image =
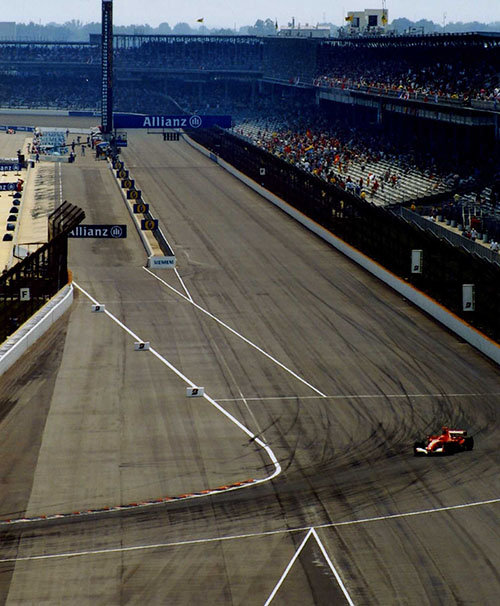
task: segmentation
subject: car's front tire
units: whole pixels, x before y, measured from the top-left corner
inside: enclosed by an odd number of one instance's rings
[[[417,441],[419,442],[415,442],[414,445],[413,450],[414,456],[425,456],[424,453],[418,451],[417,449],[420,448],[425,448],[426,444],[422,441]]]

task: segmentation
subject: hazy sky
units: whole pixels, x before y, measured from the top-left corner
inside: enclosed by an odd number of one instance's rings
[[[167,22],[172,26],[182,21],[196,27],[196,19],[203,17],[206,27],[239,27],[245,25],[253,25],[258,18],[278,19],[278,25],[286,25],[294,16],[296,23],[315,24],[324,20],[341,25],[347,11],[382,7],[382,0],[343,0],[339,3],[332,0],[253,0],[175,0],[114,0],[114,23],[118,25],[146,24],[156,27],[162,22]],[[390,21],[395,18],[406,17],[411,20],[428,19],[438,23],[476,20],[482,22],[500,21],[500,0],[399,0],[386,0]],[[0,21],[35,22],[47,23],[52,22],[61,23],[72,20],[79,20],[83,22],[100,21],[101,9],[101,0],[1,0],[2,6],[0,16]]]

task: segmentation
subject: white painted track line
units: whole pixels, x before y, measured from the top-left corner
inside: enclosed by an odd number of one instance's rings
[[[274,478],[281,473],[281,467],[271,448],[267,445],[244,425],[219,404],[205,393],[203,397],[240,429],[251,439],[266,451],[274,466],[274,470],[272,474],[264,478],[256,479],[253,485],[259,483],[266,482]],[[153,348],[150,347],[148,351],[164,364],[190,387],[196,387],[198,386],[183,374],[173,365]],[[105,308],[103,312],[137,341],[145,342],[117,318]],[[100,303],[74,281],[74,286],[79,290],[96,305],[100,305]]]
[[[190,302],[194,302],[193,301],[192,297],[188,290],[177,269],[178,268],[174,268],[175,273],[181,284]]]
[[[41,560],[74,557],[95,556],[113,553],[129,552],[206,544],[222,541],[240,540],[254,538],[261,538],[284,534],[310,531],[311,527],[297,527],[261,532],[230,535],[151,544],[147,544],[124,547],[99,549],[91,550],[17,557],[0,559],[0,564],[21,561]],[[316,526],[317,529],[333,528],[371,523],[390,521],[397,519],[461,510],[476,507],[500,504],[500,498],[494,499],[417,511],[339,522],[332,522]]]
[[[176,289],[147,268],[143,267],[144,270],[179,296],[187,301],[200,311],[215,321],[220,325],[268,358],[274,363],[322,397],[325,397],[325,394],[276,359],[261,348],[225,323],[210,312]]]
[[[285,569],[278,582],[273,589],[264,606],[269,606],[276,595],[291,569],[293,565],[311,536],[313,536],[321,551],[340,588],[346,599],[348,606],[355,606],[337,570],[331,560],[314,527],[311,527],[297,550]]]
[[[311,527],[311,533],[314,537],[333,574],[346,599],[349,606],[355,606],[355,605],[350,596],[337,570],[331,561],[315,529]]]
[[[264,604],[264,606],[269,606],[285,579],[292,567],[298,557],[309,539],[312,533],[312,527],[306,535],[303,540],[299,547],[286,567],[282,575]]]
[[[442,392],[424,394],[426,393],[410,394],[406,393],[396,394],[353,394],[335,395],[313,396],[301,396],[293,395],[273,396],[245,397],[244,400],[248,402],[256,401],[291,400],[307,400],[322,399],[341,400],[364,399],[400,399],[423,398],[435,398],[439,397],[450,398],[475,397],[500,397],[500,392],[482,393],[449,393]],[[242,398],[218,398],[218,402],[233,402],[242,401]]]

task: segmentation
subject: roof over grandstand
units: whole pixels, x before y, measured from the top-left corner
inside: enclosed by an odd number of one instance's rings
[[[378,47],[397,46],[420,46],[424,47],[443,46],[500,46],[500,32],[439,33],[423,34],[382,35],[362,36],[351,36],[312,38],[301,38],[301,41],[306,40],[313,44],[324,43],[340,46],[374,46]],[[280,36],[228,35],[196,35],[118,34],[113,36],[115,48],[130,48],[140,46],[147,43],[164,43],[168,44],[181,43],[200,43],[233,45],[238,44],[262,45],[268,41],[285,39],[289,42],[298,39]],[[68,46],[79,47],[89,45],[100,45],[101,34],[90,34],[88,42],[48,41],[40,40],[36,41],[0,40],[0,45],[39,46]]]

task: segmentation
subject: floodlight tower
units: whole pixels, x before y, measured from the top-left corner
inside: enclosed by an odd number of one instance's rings
[[[104,134],[108,134],[112,133],[113,127],[113,97],[112,93],[113,75],[113,22],[112,18],[113,12],[113,0],[102,0],[102,26],[101,49],[101,129]]]

